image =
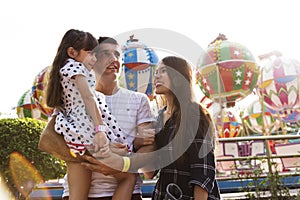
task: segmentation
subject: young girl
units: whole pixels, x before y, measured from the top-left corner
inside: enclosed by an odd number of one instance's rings
[[[110,152],[108,139],[113,142],[123,143],[125,137],[118,126],[115,119],[110,113],[104,100],[104,97],[96,96],[94,88],[95,84],[95,78],[91,71],[97,59],[92,51],[97,45],[97,41],[90,33],[72,29],[65,33],[53,62],[48,83],[46,97],[47,105],[56,109],[56,113],[55,129],[57,133],[63,135],[72,155],[76,156],[76,154],[83,155],[88,150],[92,152],[102,151],[103,157],[108,156]],[[76,199],[81,200],[88,198],[89,188],[91,177],[91,171],[85,169],[80,163],[72,162],[67,162],[67,169],[70,198],[72,200]],[[115,176],[120,182],[112,199],[131,199],[131,195],[135,184],[135,174],[130,174],[121,173]],[[102,98],[99,105],[96,98]]]

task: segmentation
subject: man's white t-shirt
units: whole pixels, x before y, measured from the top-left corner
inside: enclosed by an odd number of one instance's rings
[[[105,96],[106,103],[113,116],[116,118],[117,122],[123,131],[128,134],[126,141],[132,151],[133,145],[133,141],[135,137],[136,131],[137,126],[145,122],[151,122],[155,120],[151,111],[149,99],[145,94],[128,90],[124,88],[119,88],[119,90],[114,94],[110,96]],[[117,180],[112,176],[106,176],[100,173],[95,173],[95,171],[92,175],[91,185],[89,193],[89,197],[93,198],[100,197],[107,197],[112,196],[118,184]],[[137,180],[133,194],[141,194],[141,190],[142,180],[138,175]],[[67,178],[65,175],[65,180],[63,184],[64,189],[63,196],[69,196],[69,190],[67,182]]]

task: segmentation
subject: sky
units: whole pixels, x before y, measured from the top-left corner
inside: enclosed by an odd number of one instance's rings
[[[192,40],[205,49],[209,43],[215,39],[219,33],[225,34],[229,41],[237,42],[245,46],[256,56],[275,50],[279,50],[286,57],[300,60],[299,48],[300,44],[299,11],[298,1],[286,0],[225,0],[194,1],[160,0],[143,1],[139,0],[126,1],[122,0],[110,0],[105,1],[97,0],[46,0],[42,1],[36,0],[10,0],[0,2],[0,52],[1,63],[0,84],[1,97],[0,110],[1,114],[10,112],[12,108],[16,106],[22,94],[32,86],[34,78],[43,68],[51,64],[55,55],[58,46],[64,33],[69,29],[73,28],[91,32],[95,37],[102,36],[114,36],[128,32],[132,30],[148,28],[164,29],[176,32]]]

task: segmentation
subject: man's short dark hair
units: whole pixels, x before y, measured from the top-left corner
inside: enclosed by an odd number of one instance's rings
[[[98,40],[98,42],[99,44],[104,43],[108,43],[118,45],[118,43],[114,38],[108,37],[102,37],[100,36]]]

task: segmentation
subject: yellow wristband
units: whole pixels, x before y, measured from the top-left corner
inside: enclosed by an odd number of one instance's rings
[[[128,171],[130,167],[130,158],[128,157],[123,157],[123,167],[122,172],[128,172]]]
[[[69,150],[72,157],[76,158],[77,156],[71,149]]]

